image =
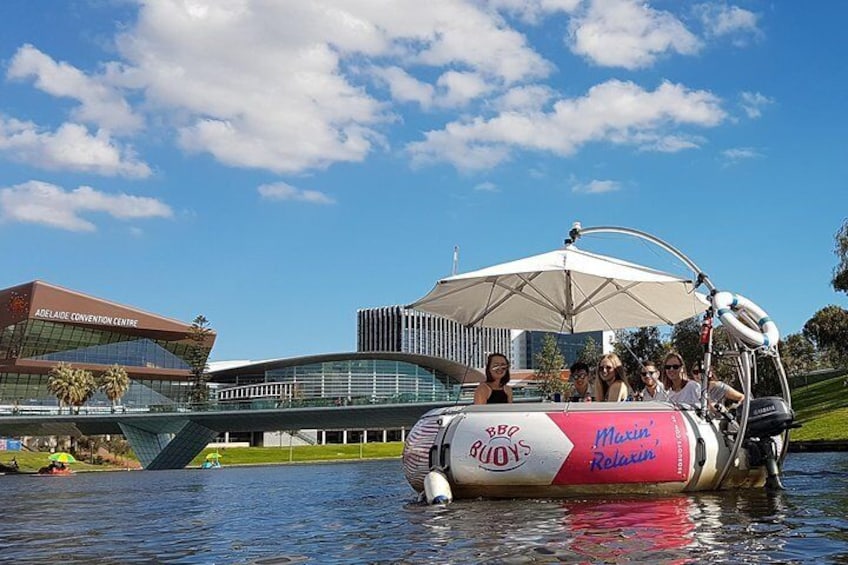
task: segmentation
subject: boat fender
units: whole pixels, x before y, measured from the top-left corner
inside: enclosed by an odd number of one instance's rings
[[[424,492],[428,504],[446,504],[452,502],[452,493],[450,485],[445,475],[441,472],[436,470],[432,470],[424,477]]]
[[[762,308],[743,296],[725,291],[721,291],[714,294],[712,298],[713,304],[721,321],[737,336],[751,346],[768,348],[776,347],[779,339],[779,333],[776,325]],[[759,331],[744,322],[739,316],[740,311],[748,314],[757,324]]]

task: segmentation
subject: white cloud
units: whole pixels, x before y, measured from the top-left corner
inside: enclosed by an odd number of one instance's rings
[[[414,102],[426,109],[433,104],[435,88],[431,85],[417,79],[409,74],[402,68],[395,66],[383,68],[376,68],[372,71],[374,75],[380,79],[388,86],[391,95],[394,100],[401,102]]]
[[[320,191],[300,189],[294,187],[283,182],[267,184],[260,185],[257,190],[262,198],[270,200],[287,201],[298,201],[321,205],[336,204],[335,200]]]
[[[732,6],[722,3],[702,4],[695,7],[695,12],[701,20],[704,27],[705,34],[709,37],[733,36],[737,45],[744,45],[746,38],[752,37],[757,39],[762,37],[763,33],[758,27],[758,15],[750,11],[736,6]]]
[[[144,90],[148,107],[168,110],[177,122],[179,144],[188,151],[209,153],[224,164],[287,173],[323,168],[338,162],[358,162],[386,142],[381,127],[394,119],[389,106],[367,91],[362,80],[371,69],[382,68],[378,74],[398,102],[417,102],[425,108],[434,103],[455,105],[496,88],[532,78],[544,77],[554,68],[529,46],[524,36],[505,24],[498,12],[461,0],[422,4],[416,0],[397,0],[389,10],[384,4],[367,1],[331,1],[247,3],[196,0],[190,3],[164,0],[141,5],[136,23],[117,38],[118,50],[127,63],[113,72],[126,74],[126,82]],[[441,84],[432,84],[421,77],[442,78]]]
[[[763,108],[774,103],[774,100],[757,92],[743,92],[741,95],[741,101],[740,103],[747,116],[752,119],[761,117]]]
[[[34,123],[0,118],[0,154],[6,154],[10,159],[36,167],[53,170],[68,170],[93,173],[101,175],[140,178],[149,176],[152,172],[146,163],[139,161],[132,147],[122,146],[114,141],[106,130],[100,130],[94,135],[90,135],[85,127],[79,124],[65,123],[54,132],[40,131]]]
[[[676,135],[674,129],[686,126],[711,127],[718,125],[726,116],[720,105],[720,100],[709,92],[688,90],[683,86],[666,82],[653,91],[646,91],[634,83],[612,80],[591,88],[583,98],[557,100],[550,112],[503,112],[489,119],[481,117],[450,123],[442,130],[425,132],[425,140],[408,144],[407,149],[417,165],[439,162],[448,162],[461,169],[479,170],[492,167],[506,160],[514,149],[549,152],[561,156],[570,156],[586,143],[603,142],[633,145],[644,150],[673,151],[697,146],[697,137]]]
[[[80,70],[65,62],[58,63],[50,57],[31,45],[23,45],[16,53],[10,63],[7,73],[8,78],[21,80],[33,77],[37,88],[54,96],[72,98],[79,102],[80,106],[72,111],[71,118],[76,122],[90,123],[114,133],[130,133],[141,128],[144,120],[134,112],[118,90],[95,78],[88,77]]]
[[[500,191],[495,183],[489,181],[485,181],[474,186],[474,191],[495,192]]]
[[[748,147],[741,147],[737,148],[733,148],[722,151],[722,156],[731,164],[744,160],[760,158],[763,156],[758,150]]]
[[[38,224],[71,231],[91,232],[96,230],[95,224],[80,215],[87,212],[102,212],[120,220],[155,218],[170,218],[173,214],[169,206],[153,198],[135,196],[124,194],[111,195],[83,185],[73,191],[66,191],[61,187],[48,183],[34,180],[8,187],[0,188],[0,217],[7,221]]]
[[[583,0],[490,0],[489,3],[492,7],[510,14],[514,14],[524,21],[533,24],[538,24],[544,17],[559,12],[570,13],[576,10],[580,5]]]
[[[623,187],[619,181],[605,180],[593,180],[586,183],[580,183],[572,186],[572,192],[578,193],[597,194],[618,191]]]
[[[590,0],[587,10],[570,21],[569,30],[572,51],[587,58],[598,65],[634,69],[647,67],[653,64],[657,57],[665,53],[696,54],[701,48],[701,41],[685,27],[683,23],[670,13],[653,9],[639,0]]]
[[[501,111],[540,112],[551,100],[555,98],[556,94],[551,88],[543,85],[530,85],[512,88],[492,103],[493,108]]]

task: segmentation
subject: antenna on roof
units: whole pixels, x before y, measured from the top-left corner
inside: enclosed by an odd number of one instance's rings
[[[459,255],[459,246],[455,244],[453,254],[452,276],[457,274]]]

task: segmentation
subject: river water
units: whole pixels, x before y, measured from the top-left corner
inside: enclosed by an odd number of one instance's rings
[[[66,477],[0,476],[0,563],[235,563],[264,565],[298,563],[499,563],[848,563],[848,453],[790,453],[784,469],[785,491],[774,496],[757,490],[660,497],[554,500],[461,500],[444,507],[420,505],[404,479],[399,460],[348,463],[226,468],[208,471],[190,469],[175,471],[82,473]]]

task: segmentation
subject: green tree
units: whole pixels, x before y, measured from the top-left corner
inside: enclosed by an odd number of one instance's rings
[[[805,324],[802,330],[803,336],[815,344],[820,356],[831,361],[836,361],[837,366],[841,366],[848,357],[848,311],[836,305],[830,305],[815,313]]]
[[[671,348],[681,354],[688,368],[698,359],[703,358],[703,347],[700,342],[700,335],[702,320],[698,316],[681,321],[673,326],[670,337],[671,343]],[[655,362],[662,363],[663,359],[657,358]]]
[[[831,283],[835,290],[848,293],[848,219],[846,219],[835,235],[835,248],[834,252],[837,256],[839,260],[839,264],[834,268],[833,277]]]
[[[212,332],[207,319],[203,315],[199,315],[193,320],[188,337],[190,342],[187,353],[186,360],[190,368],[191,380],[190,401],[195,404],[204,404],[208,402],[208,358],[211,348],[207,345],[208,339]]]
[[[550,397],[557,392],[562,393],[567,386],[567,382],[562,379],[561,373],[564,363],[564,358],[558,347],[556,339],[553,334],[545,334],[542,344],[542,348],[537,354],[535,358],[536,369],[535,376],[543,395]]]
[[[100,375],[97,385],[99,389],[103,391],[107,398],[111,403],[113,412],[118,401],[127,391],[130,384],[130,380],[126,370],[117,364],[113,364],[112,366]]]
[[[789,377],[793,376],[804,375],[815,369],[817,365],[816,352],[815,345],[801,333],[787,335],[780,343],[779,348],[782,362]]]
[[[92,373],[82,369],[75,369],[69,364],[61,362],[48,371],[48,390],[57,397],[60,412],[63,405],[76,408],[77,414],[80,407],[92,397],[97,389],[97,384]]]
[[[599,363],[602,352],[592,337],[587,337],[583,345],[578,352],[577,360],[586,363],[590,368],[595,366]]]
[[[661,339],[658,327],[646,327],[633,330],[622,330],[617,333],[617,338],[614,348],[624,366],[631,387],[638,390],[642,388],[640,375],[641,365],[648,360],[659,362],[666,347]]]
[[[57,398],[59,406],[59,413],[61,414],[63,406],[71,406],[73,395],[72,391],[73,385],[73,378],[74,368],[68,363],[60,362],[49,370],[47,387],[48,391]]]

